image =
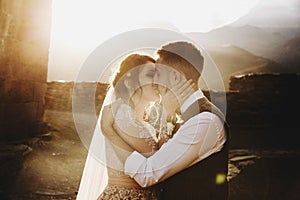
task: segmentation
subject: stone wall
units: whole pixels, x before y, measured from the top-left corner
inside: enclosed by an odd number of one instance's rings
[[[298,94],[300,87],[300,75],[292,74],[253,74],[249,75],[232,77],[230,85],[231,90],[226,92],[227,110],[226,116],[232,131],[231,144],[232,148],[255,148],[276,147],[289,148],[298,147],[297,136],[298,130],[297,123],[298,117],[291,116],[300,111],[299,107],[300,98]],[[46,109],[67,112],[72,112],[72,101],[71,97],[73,89],[74,83],[70,82],[63,83],[59,82],[49,82],[46,97]],[[99,112],[102,103],[105,96],[107,85],[103,85],[99,83],[95,92],[92,94],[95,101],[96,111]],[[90,97],[90,89],[96,83],[81,83],[79,87],[79,92],[80,96],[87,98],[86,103]],[[207,97],[214,96],[216,106],[224,104],[223,94],[215,91],[203,91]],[[83,100],[82,108],[86,107]]]
[[[227,95],[228,109],[227,116],[232,125],[234,131],[233,144],[238,147],[248,145],[263,148],[267,146],[271,147],[286,148],[299,148],[298,136],[299,130],[299,122],[300,104],[299,106],[300,98],[299,94],[300,88],[300,74],[248,74],[250,75],[230,77],[230,87],[231,91]]]
[[[0,0],[0,140],[12,140],[24,138],[39,133],[43,120],[45,101],[44,99],[46,90],[48,57],[50,41],[51,15],[51,0]]]
[[[67,112],[72,112],[72,99],[74,92],[74,82],[70,81],[71,82],[58,82],[54,81],[52,82],[48,82],[47,87],[46,97],[46,102],[45,109],[52,110]],[[90,100],[94,100],[96,113],[99,113],[100,110],[108,88],[108,84],[94,83],[90,83],[85,82],[81,83],[76,83],[76,92],[78,96],[82,99],[82,105],[78,105],[81,107],[81,112],[88,112],[88,107],[86,102],[89,102]],[[91,91],[95,88],[95,92]]]
[[[250,123],[254,125],[262,124],[265,126],[273,126],[273,124],[279,125],[281,124],[295,122],[294,118],[291,114],[299,114],[299,103],[300,98],[298,94],[300,90],[300,74],[250,74],[250,75],[230,77],[230,90],[233,92],[229,92],[227,96],[229,105],[228,115],[231,118],[239,119],[239,123],[245,124]],[[237,116],[243,116],[242,118]]]

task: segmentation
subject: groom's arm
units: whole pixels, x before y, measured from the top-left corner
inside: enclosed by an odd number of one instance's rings
[[[145,157],[137,152],[133,152],[127,159],[125,163],[125,173],[129,175],[133,178],[143,187],[147,187],[162,181],[196,163],[221,149],[226,139],[222,123],[218,117],[214,114],[206,112],[203,112],[184,123],[172,139],[171,139],[160,148],[155,154],[148,158]]]

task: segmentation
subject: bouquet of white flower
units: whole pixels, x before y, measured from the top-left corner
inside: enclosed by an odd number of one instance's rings
[[[163,139],[165,142],[172,138],[175,133],[178,129],[182,121],[179,115],[178,114],[174,114],[167,117],[163,117],[163,108],[162,104],[154,102],[148,105],[145,109],[144,116],[144,121],[145,121],[152,125],[156,130],[158,139]]]

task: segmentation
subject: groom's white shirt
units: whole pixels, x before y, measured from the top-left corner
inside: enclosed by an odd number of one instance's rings
[[[135,151],[128,157],[125,163],[124,170],[126,174],[135,179],[135,181],[143,187],[148,187],[164,180],[190,166],[204,159],[210,155],[221,150],[226,140],[223,124],[219,118],[214,114],[210,112],[203,112],[186,121],[179,129],[174,136],[166,143],[154,154],[148,158]],[[200,89],[191,95],[184,103],[181,108],[182,113],[193,103],[197,100],[205,97]],[[202,174],[206,172],[198,172]]]

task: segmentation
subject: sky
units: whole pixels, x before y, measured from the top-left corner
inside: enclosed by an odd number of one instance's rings
[[[182,32],[206,32],[233,22],[250,11],[260,0],[194,0],[175,1],[173,0],[153,0],[149,1],[139,0],[109,0],[105,1],[95,0],[53,0],[52,11],[52,29],[49,55],[48,74],[48,81],[57,80],[74,80],[82,64],[89,54],[99,45],[113,36],[118,34],[124,32],[139,28],[151,27],[166,28]]]

